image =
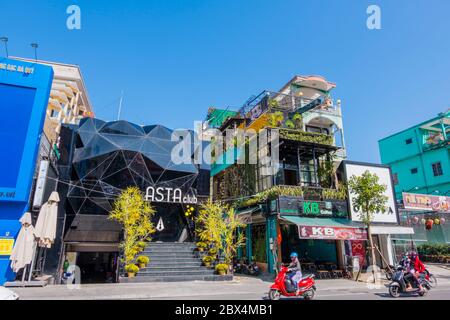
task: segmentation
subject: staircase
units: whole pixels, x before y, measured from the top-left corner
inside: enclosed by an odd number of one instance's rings
[[[150,262],[146,268],[140,269],[135,278],[121,277],[120,282],[132,283],[151,282],[162,282],[191,281],[198,280],[209,281],[232,280],[232,276],[228,275],[222,276],[216,275],[213,269],[208,269],[202,265],[201,255],[194,251],[195,247],[195,243],[180,243],[158,242],[151,242],[141,254],[150,257]]]

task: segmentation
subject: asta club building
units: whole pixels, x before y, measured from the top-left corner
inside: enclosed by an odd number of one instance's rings
[[[118,275],[119,242],[122,235],[121,226],[107,218],[114,201],[121,191],[130,186],[136,186],[145,193],[156,210],[154,222],[158,230],[153,236],[153,241],[172,242],[184,242],[193,241],[193,225],[184,217],[185,206],[197,203],[209,195],[209,166],[199,165],[192,163],[176,164],[171,161],[171,151],[178,142],[171,140],[172,130],[160,125],[141,126],[125,121],[106,122],[91,118],[84,118],[78,126],[63,125],[60,134],[61,138],[60,149],[61,155],[58,165],[60,173],[59,192],[61,196],[60,221],[59,230],[62,237],[60,242],[53,251],[53,258],[48,263],[45,269],[57,271],[65,259],[81,268],[83,279],[87,281],[114,281]]]

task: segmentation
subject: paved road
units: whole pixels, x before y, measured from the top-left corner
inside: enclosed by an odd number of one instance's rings
[[[197,282],[154,284],[130,284],[90,285],[85,285],[77,290],[70,290],[63,286],[50,286],[43,288],[20,288],[14,289],[23,300],[59,300],[63,299],[82,300],[107,300],[111,299],[126,300],[132,299],[137,300],[266,300],[270,283],[256,279],[241,279],[226,283]],[[317,300],[395,300],[389,296],[387,288],[383,287],[375,289],[368,289],[366,284],[345,280],[320,280],[316,282],[318,288],[315,298]],[[450,282],[446,282],[431,290],[426,297],[416,297],[422,300],[450,300]],[[407,295],[398,299],[411,299],[415,297]],[[297,298],[284,298],[292,301]]]
[[[63,285],[40,288],[17,288],[12,290],[17,292],[22,300],[62,300],[106,300],[110,299],[125,300],[129,299],[144,300],[225,300],[258,300],[267,299],[267,294],[272,281],[268,279],[263,279],[248,277],[235,277],[234,281],[218,282],[190,281],[186,282],[111,284],[101,284],[83,285],[78,289],[71,289]],[[393,299],[388,294],[388,289],[383,286],[372,290],[364,283],[341,279],[336,280],[316,280],[317,291],[315,299],[320,300],[380,300]],[[450,270],[430,266],[438,279],[438,287],[431,290],[426,297],[418,297],[417,299],[439,300],[443,299],[450,300]],[[411,295],[397,299],[412,299]]]

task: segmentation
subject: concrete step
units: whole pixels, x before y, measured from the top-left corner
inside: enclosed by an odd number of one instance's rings
[[[156,267],[166,267],[170,268],[180,266],[192,267],[197,266],[201,266],[201,261],[193,260],[191,261],[182,261],[184,262],[176,261],[151,261],[148,265],[147,267],[151,268]]]
[[[193,253],[185,252],[161,252],[153,253],[155,252],[149,253],[142,252],[138,255],[145,255],[149,257],[150,259],[154,258],[165,257],[172,257],[176,258],[177,257],[195,257]]]
[[[193,254],[194,251],[189,249],[188,250],[172,249],[148,249],[150,250],[145,250],[141,252],[141,254],[145,254],[152,255],[150,254],[168,253],[172,254],[176,253],[180,253]]]
[[[149,276],[158,276],[177,275],[183,275],[187,276],[194,275],[212,275],[215,273],[214,270],[210,269],[201,269],[199,270],[153,270],[139,271],[136,275],[136,277]]]
[[[118,280],[122,283],[135,283],[156,282],[173,282],[196,281],[229,281],[233,280],[233,275],[218,276],[220,275],[192,275],[188,276],[184,275],[168,275],[166,276],[161,276],[157,277],[151,276],[143,276],[132,278],[122,277]]]
[[[177,271],[181,272],[188,271],[193,271],[212,270],[198,264],[196,265],[192,265],[172,266],[152,266],[150,265],[146,267],[139,270],[140,274],[141,272],[156,271]]]

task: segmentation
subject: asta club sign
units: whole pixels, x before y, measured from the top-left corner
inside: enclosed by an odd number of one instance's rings
[[[184,194],[180,188],[158,187],[148,187],[146,190],[145,200],[150,202],[167,203],[177,203],[192,204],[196,204],[198,200],[194,194],[188,195],[190,194]]]

